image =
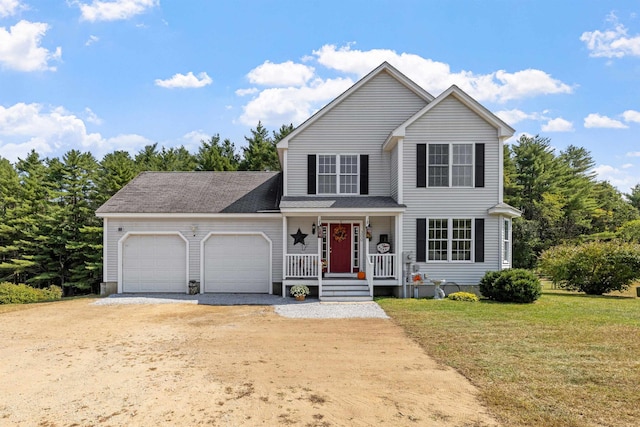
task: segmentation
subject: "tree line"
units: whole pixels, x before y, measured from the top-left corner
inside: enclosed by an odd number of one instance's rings
[[[40,288],[52,285],[60,286],[66,296],[78,293],[97,292],[102,278],[102,221],[95,216],[95,210],[142,171],[222,171],[245,170],[280,170],[276,144],[294,129],[293,125],[284,125],[272,134],[259,122],[249,137],[245,136],[246,144],[239,152],[229,139],[221,140],[219,134],[201,142],[198,151],[192,154],[183,146],[176,148],[158,148],[158,143],[146,146],[133,156],[125,151],[115,151],[107,154],[99,161],[90,153],[70,150],[60,158],[42,158],[35,150],[13,164],[0,156],[0,282],[25,283]]]
[[[157,143],[145,147],[132,157],[127,151],[116,151],[106,154],[99,162],[91,153],[71,150],[59,158],[44,158],[34,151],[14,163],[0,157],[0,282],[26,283],[39,288],[54,285],[62,287],[66,296],[76,293],[97,292],[102,277],[102,221],[95,216],[95,210],[142,171],[201,171],[280,170],[276,144],[295,128],[291,125],[284,125],[271,133],[259,122],[246,138],[246,145],[239,151],[229,139],[221,140],[219,134],[201,142],[197,152],[193,154],[184,148],[159,148]],[[640,183],[625,196],[607,181],[598,181],[593,171],[594,162],[587,149],[571,146],[556,154],[548,138],[522,136],[517,142],[504,148],[504,202],[522,210],[523,216],[513,222],[513,267],[535,268],[540,252],[562,243],[612,238],[629,224],[637,224],[640,230]]]

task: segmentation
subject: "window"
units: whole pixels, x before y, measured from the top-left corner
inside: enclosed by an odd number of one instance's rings
[[[318,171],[317,176],[318,194],[358,194],[359,172],[358,155],[318,155]]]
[[[340,158],[340,194],[357,194],[358,190],[358,155],[342,155]]]
[[[507,219],[505,219],[503,224],[503,263],[509,263],[510,257],[510,247],[511,249],[510,240],[510,221]]]
[[[428,187],[473,187],[474,162],[473,144],[428,144]]]
[[[428,183],[429,187],[449,187],[449,146],[446,144],[429,144],[428,165],[429,163],[428,172]]]
[[[473,183],[472,175],[473,173],[473,159],[472,144],[454,144],[452,147],[453,152],[452,165],[452,187],[471,187]]]
[[[354,269],[359,269],[360,265],[359,264],[360,242],[360,229],[359,225],[353,224],[353,234],[352,232],[353,239],[353,265]]]
[[[427,249],[427,261],[472,261],[473,233],[473,219],[428,219]]]
[[[337,178],[336,175],[336,156],[328,155],[318,155],[318,193],[336,194],[336,189]]]
[[[447,260],[448,246],[448,219],[429,219],[428,242],[428,260],[433,261]]]
[[[471,261],[472,232],[471,219],[452,219],[452,255],[451,257],[452,261]]]

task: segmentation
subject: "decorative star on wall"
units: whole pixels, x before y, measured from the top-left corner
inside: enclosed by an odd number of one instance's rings
[[[307,244],[305,244],[305,239],[308,235],[309,234],[302,233],[299,227],[297,231],[295,234],[291,234],[291,238],[292,236],[294,239],[294,245],[299,243],[303,245],[303,246]]]

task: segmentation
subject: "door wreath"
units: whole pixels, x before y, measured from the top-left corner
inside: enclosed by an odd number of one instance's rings
[[[334,230],[333,236],[335,241],[340,242],[344,241],[347,237],[347,231],[345,227],[341,225],[337,226]]]

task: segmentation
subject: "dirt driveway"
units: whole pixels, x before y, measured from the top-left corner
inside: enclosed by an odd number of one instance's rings
[[[279,317],[271,306],[212,306],[180,304],[95,306],[84,300],[35,305],[28,309],[0,314],[0,425],[37,426],[163,426],[167,425],[264,426],[488,426],[497,424],[476,401],[474,388],[453,370],[437,365],[389,319],[294,319]]]

